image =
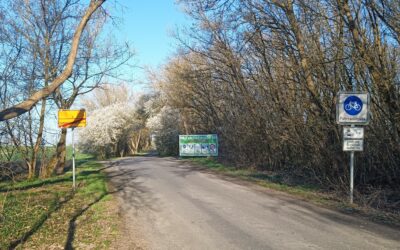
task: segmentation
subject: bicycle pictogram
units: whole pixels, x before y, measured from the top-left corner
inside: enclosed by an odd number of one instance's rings
[[[360,111],[362,106],[356,101],[352,102],[351,101],[346,105],[345,106],[345,110],[349,111],[353,110],[357,111]]]
[[[347,114],[353,116],[358,115],[361,111],[363,107],[363,103],[359,97],[352,95],[353,96],[348,96],[345,100],[343,106],[344,104],[344,109]]]

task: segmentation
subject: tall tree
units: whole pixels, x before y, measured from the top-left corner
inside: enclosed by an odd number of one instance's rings
[[[100,6],[98,1],[92,1],[88,9],[84,11],[79,1],[66,0],[62,1],[47,0],[35,1],[6,1],[3,6],[8,11],[2,13],[3,19],[3,45],[10,50],[17,44],[21,47],[20,58],[17,64],[19,76],[14,79],[26,95],[31,97],[39,89],[46,89],[52,81],[57,80],[57,75],[62,74],[64,65],[76,60],[78,53],[77,49],[79,46],[81,51],[90,50],[92,45],[85,39],[81,39],[85,42],[79,44],[80,36],[86,37],[88,32],[84,33],[82,24],[86,25],[91,13]],[[9,133],[13,139],[14,146],[22,152],[25,157],[29,172],[28,178],[34,177],[40,148],[45,144],[43,140],[45,125],[45,117],[49,100],[45,95],[40,100],[40,105],[32,106],[38,108],[28,111],[28,125],[25,129],[21,126],[19,131],[12,129],[10,123],[6,121]],[[16,138],[15,133],[26,133],[28,137],[27,143]],[[97,14],[94,18],[93,24],[102,19],[102,14]],[[47,175],[46,168],[42,158],[42,174]],[[77,12],[85,13],[80,21]],[[19,91],[17,86],[8,86],[15,91]],[[14,104],[19,99],[13,98],[13,102],[8,104]],[[76,46],[76,50],[74,53],[74,46]],[[78,28],[74,31],[78,24]]]

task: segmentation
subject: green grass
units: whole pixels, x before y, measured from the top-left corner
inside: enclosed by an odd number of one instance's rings
[[[75,151],[76,160],[79,164],[79,162],[83,162],[93,160],[95,159],[95,156],[90,154],[86,154],[81,152],[76,148]],[[72,160],[72,146],[67,146],[67,152],[66,156],[68,160]]]
[[[278,174],[261,172],[255,170],[249,169],[240,169],[230,166],[225,165],[218,162],[212,158],[187,158],[192,162],[206,167],[209,169],[232,176],[251,181],[265,187],[284,192],[297,195],[306,198],[310,199],[314,199],[319,202],[324,202],[325,199],[321,199],[320,195],[317,194],[319,188],[314,186],[308,185],[289,185],[284,182],[282,176]]]
[[[88,155],[79,155],[76,162],[81,162],[77,169],[77,183],[78,187],[76,191],[72,192],[72,176],[71,172],[44,180],[39,180],[16,182],[0,182],[0,249],[6,249],[12,247],[28,249],[41,249],[50,245],[61,248],[70,247],[83,248],[88,244],[98,249],[106,249],[115,238],[117,234],[117,228],[114,224],[119,221],[115,212],[113,198],[108,192],[105,174],[100,171],[102,165],[93,161],[88,160],[92,157]]]

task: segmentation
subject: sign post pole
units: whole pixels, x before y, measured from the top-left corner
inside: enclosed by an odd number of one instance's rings
[[[353,92],[339,92],[337,97],[337,123],[341,125],[351,125],[351,127],[343,127],[343,151],[350,151],[350,184],[349,201],[352,205],[354,196],[354,163],[355,151],[363,151],[364,139],[364,127],[357,127],[354,125],[366,125],[369,123],[370,101],[369,93],[365,92],[356,92],[353,86]]]
[[[354,178],[355,151],[362,151],[363,149],[364,128],[362,127],[355,127],[355,125],[351,125],[351,127],[343,127],[343,150],[345,151],[349,151],[350,153],[350,176],[349,181],[350,187],[349,198],[351,205],[353,202]]]
[[[350,153],[350,195],[350,204],[353,204],[353,200],[354,182],[354,160],[355,152],[353,149]],[[352,125],[350,126],[353,128],[356,126]]]
[[[351,151],[350,154],[350,204],[354,203],[353,202],[353,198],[354,182],[354,151]]]
[[[74,135],[74,128],[72,128],[72,164],[73,170],[72,168],[73,172],[73,188],[74,190],[76,189],[75,172],[75,152]]]

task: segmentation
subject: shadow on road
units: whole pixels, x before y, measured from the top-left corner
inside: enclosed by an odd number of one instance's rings
[[[134,210],[134,215],[141,209],[145,208],[153,211],[157,211],[156,204],[157,204],[157,200],[152,193],[151,190],[144,186],[142,182],[137,177],[146,178],[147,176],[145,173],[146,168],[135,168],[136,163],[138,165],[142,163],[147,162],[152,160],[150,155],[142,157],[137,157],[131,158],[119,164],[112,168],[108,168],[106,172],[109,183],[112,189],[118,190],[117,195],[123,202],[122,206],[120,207],[122,215],[128,210]]]

